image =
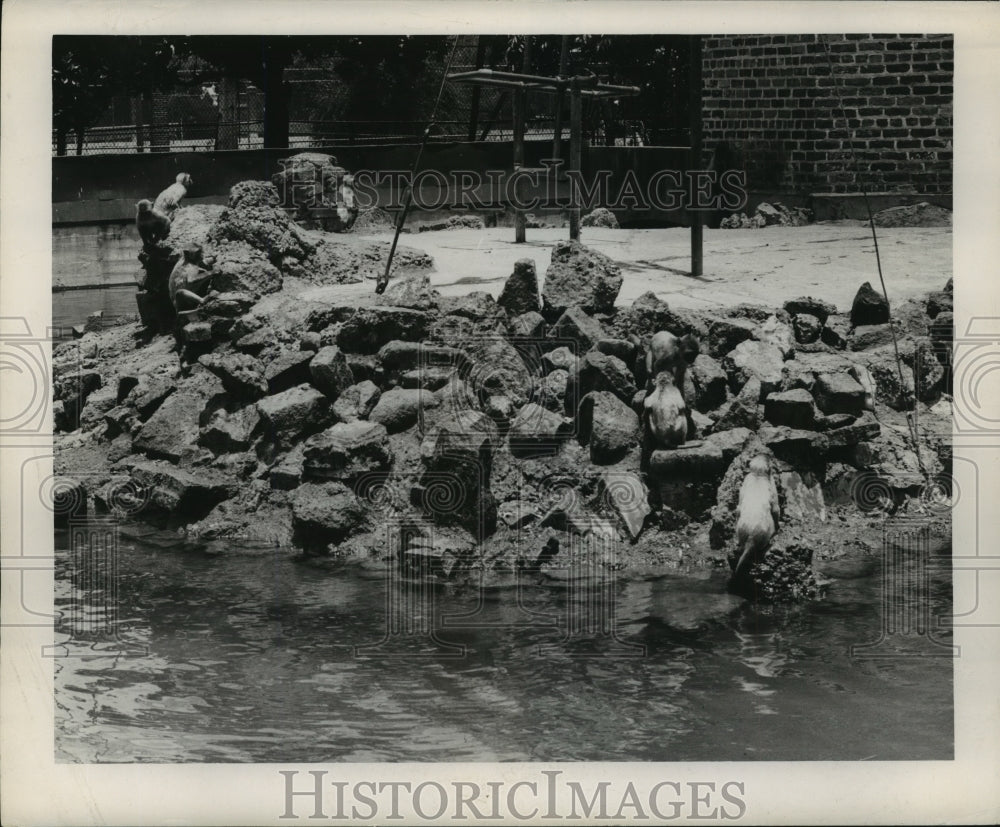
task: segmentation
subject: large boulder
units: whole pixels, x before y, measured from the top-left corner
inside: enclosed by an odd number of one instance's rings
[[[543,290],[544,314],[551,319],[555,319],[568,308],[574,305],[581,305],[585,311],[607,313],[612,311],[623,281],[620,269],[613,261],[603,254],[586,247],[578,241],[564,241],[556,244],[551,254],[551,263],[546,272]]]
[[[807,314],[818,319],[821,324],[825,324],[829,316],[837,312],[837,308],[833,304],[808,296],[787,300],[783,306],[786,311],[793,316],[800,314]]]
[[[581,217],[581,227],[596,227],[610,229],[620,229],[619,223],[613,212],[607,208],[599,207]]]
[[[166,459],[176,463],[191,453],[198,440],[201,421],[209,401],[223,391],[222,382],[207,372],[194,378],[168,397],[142,426],[133,441],[133,449],[152,458]]]
[[[751,377],[744,385],[736,396],[719,409],[719,414],[715,424],[715,430],[720,431],[735,428],[745,428],[754,431],[761,426],[761,415],[759,404],[762,393],[762,385],[758,377]]]
[[[709,326],[708,333],[708,351],[711,356],[718,358],[725,356],[743,342],[752,339],[757,335],[758,325],[751,320],[740,318],[715,319]]]
[[[865,389],[851,376],[843,371],[835,373],[822,373],[817,376],[813,391],[813,395],[820,410],[825,414],[844,413],[854,415],[860,414],[864,407],[865,401]]]
[[[283,350],[267,361],[264,372],[264,376],[268,386],[268,393],[272,394],[280,392],[310,381],[310,364],[314,357],[314,352],[306,350]]]
[[[297,488],[292,496],[293,540],[296,545],[311,553],[324,553],[331,543],[338,543],[364,528],[366,521],[366,512],[362,503],[353,491],[340,482],[306,483]]]
[[[146,509],[154,514],[166,516],[172,521],[182,524],[195,521],[203,517],[218,503],[235,493],[232,485],[223,478],[205,469],[199,469],[195,472],[184,470],[164,461],[153,460],[134,462],[129,470],[133,483],[142,493],[141,499],[146,503]]]
[[[616,395],[624,404],[630,404],[637,391],[636,385],[632,374],[624,363],[619,359],[596,350],[590,350],[578,363],[577,372],[569,374],[569,382],[566,394],[567,405],[574,404],[588,394],[597,391],[606,391]],[[566,412],[572,415],[573,409]]]
[[[318,390],[308,385],[301,385],[257,401],[257,407],[261,416],[264,433],[270,440],[279,444],[289,444],[300,436],[317,432],[330,423],[332,416],[328,399]]]
[[[606,335],[601,324],[586,313],[581,307],[574,305],[561,314],[551,327],[548,333],[548,337],[567,339],[576,342],[581,353],[593,348]]]
[[[764,395],[779,389],[782,381],[782,371],[784,363],[782,352],[777,346],[758,341],[744,341],[722,359],[722,364],[728,375],[731,388],[734,392],[743,387],[750,378],[756,378],[760,381]]]
[[[381,394],[369,416],[370,421],[383,425],[389,433],[398,433],[416,425],[422,411],[438,405],[438,398],[429,391],[418,389],[394,388]]]
[[[692,364],[688,374],[691,378],[695,391],[694,405],[700,412],[707,412],[715,409],[726,402],[728,381],[726,373],[715,359],[705,354],[699,354]]]
[[[633,409],[614,394],[603,391],[595,391],[587,394],[581,399],[577,423],[579,440],[584,444],[589,444],[591,461],[599,465],[612,464],[619,461],[632,449],[638,446],[641,434],[639,418]]]
[[[236,353],[221,355],[212,353],[200,356],[198,362],[219,378],[225,391],[236,399],[254,401],[268,394],[268,385],[264,373],[264,365],[258,360],[246,354]]]
[[[382,346],[394,340],[404,340],[419,341],[426,337],[430,329],[431,316],[427,312],[403,307],[382,306],[360,307],[353,315],[342,323],[337,336],[337,343],[344,351],[371,354],[377,353]]]
[[[508,434],[511,451],[517,456],[547,455],[555,452],[571,430],[571,424],[568,419],[535,403],[528,403],[521,408],[510,424]]]
[[[812,426],[816,418],[816,409],[812,395],[807,390],[799,388],[783,392],[770,393],[765,400],[765,416],[769,422],[775,425],[785,425],[795,428],[808,428]]]
[[[304,227],[339,233],[350,231],[358,215],[358,208],[353,187],[353,179],[344,168],[339,166],[334,156],[313,152],[304,152],[279,161],[281,169],[270,178],[277,189],[283,207],[294,208],[294,219]]]
[[[354,376],[348,364],[345,354],[335,345],[329,345],[319,349],[308,364],[311,383],[330,399],[337,399],[345,389],[354,384]]]
[[[890,317],[889,306],[883,294],[876,291],[869,282],[865,282],[860,287],[852,303],[851,316],[851,322],[854,327],[883,324],[888,322]]]
[[[360,421],[338,423],[308,439],[303,450],[303,474],[308,479],[333,479],[353,483],[363,476],[371,473],[386,471],[392,465],[392,456],[389,448],[387,431],[380,423]]]
[[[339,394],[333,404],[333,412],[339,422],[351,422],[361,419],[367,419],[377,403],[381,393],[377,385],[368,380],[353,384]]]
[[[645,342],[654,334],[660,331],[668,331],[677,336],[691,334],[703,339],[707,334],[707,326],[697,313],[682,308],[671,309],[668,304],[650,290],[636,298],[631,306],[616,313],[612,326],[616,336],[626,339],[635,336]]]
[[[260,415],[256,405],[249,405],[231,412],[221,409],[213,413],[206,424],[200,431],[198,443],[208,448],[217,454],[232,453],[246,451],[252,445],[254,432],[260,420]]]
[[[301,232],[280,206],[278,191],[271,183],[260,181],[244,181],[233,186],[230,192],[228,206],[220,215],[209,231],[208,240],[213,247],[235,242],[242,242],[257,250],[265,252],[272,263],[280,269],[284,269],[290,261],[302,261],[312,252],[312,247],[304,238]]]
[[[795,356],[795,337],[792,327],[779,319],[776,315],[772,315],[764,322],[759,331],[758,336],[760,341],[774,345],[780,349],[783,359],[789,359]]]
[[[539,292],[538,280],[534,261],[529,258],[523,258],[515,262],[513,273],[508,278],[497,300],[498,304],[507,311],[512,318],[527,313],[540,311],[542,307]]]
[[[648,489],[637,473],[612,470],[604,473],[598,480],[596,496],[602,510],[612,515],[630,539],[635,543],[644,528],[646,519],[651,512]]]

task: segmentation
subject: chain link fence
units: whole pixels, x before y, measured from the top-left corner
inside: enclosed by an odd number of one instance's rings
[[[52,134],[52,154],[86,155],[257,149],[264,148],[264,92],[247,80],[225,79],[196,83],[142,97],[117,96],[94,126],[66,137],[66,147],[60,147],[55,129]],[[630,146],[687,146],[688,60],[684,38],[658,37],[657,58],[647,77],[623,69],[612,60],[586,62],[571,50],[565,65],[567,73],[592,72],[607,82],[641,85],[642,94],[629,98],[585,101],[583,117],[584,138],[591,144]],[[444,58],[413,79],[414,93],[425,106],[419,116],[392,118],[391,106],[383,117],[352,117],[352,89],[332,65],[291,65],[285,69],[289,119],[289,147],[294,149],[415,142],[423,135],[444,70]],[[433,142],[478,141],[511,141],[513,133],[513,95],[510,89],[446,82],[429,140]],[[460,36],[449,71],[458,72],[481,68],[524,71],[523,38]],[[552,141],[559,121],[563,140],[569,140],[568,102],[550,94],[527,94],[525,141]],[[526,67],[533,73],[555,75],[560,67],[552,63],[560,37],[534,38],[539,59]]]

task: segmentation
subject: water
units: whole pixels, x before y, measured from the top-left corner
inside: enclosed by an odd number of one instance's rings
[[[594,595],[578,588],[526,585],[519,602],[516,588],[416,588],[411,581],[387,582],[381,572],[305,562],[282,550],[183,546],[173,536],[140,529],[121,539],[114,578],[110,565],[68,551],[68,534],[57,531],[56,606],[62,617],[55,634],[70,656],[56,659],[56,759],[63,762],[203,762],[609,760],[613,761],[950,759],[953,753],[952,660],[921,636],[891,638],[879,653],[919,652],[917,657],[850,658],[849,646],[879,638],[881,580],[878,562],[838,567],[825,600],[767,615],[724,593],[722,580],[657,579],[617,583],[613,589],[619,641],[583,630],[582,639],[565,640],[567,612]],[[441,645],[418,633],[356,654],[353,647],[377,643],[387,635],[387,594],[412,600],[432,597],[452,615],[467,614],[440,631]],[[929,585],[918,602],[936,615],[951,616],[946,548],[936,553]],[[913,571],[892,574],[905,591]],[[119,642],[101,641],[104,627],[113,628]]]

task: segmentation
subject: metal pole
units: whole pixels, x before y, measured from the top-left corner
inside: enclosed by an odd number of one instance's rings
[[[478,84],[474,84],[471,91],[470,112],[470,118],[468,134],[468,139],[471,143],[475,141],[478,128],[481,88]],[[477,43],[475,59],[475,70],[482,69],[485,58],[486,40],[484,34],[477,36]]]
[[[689,99],[691,144],[689,162],[689,170],[696,171],[701,168],[702,150],[702,59],[701,36],[694,36],[691,41],[690,56],[690,95]],[[701,210],[695,205],[689,205],[688,212],[691,223],[691,275],[699,279],[703,273],[703,216]]]
[[[525,161],[525,151],[524,142],[526,111],[526,92],[523,88],[514,92],[513,123],[513,165],[515,174],[521,170]],[[518,202],[515,206],[515,243],[524,243],[526,239],[526,216],[524,212],[518,205],[523,202],[521,197],[522,193],[521,179],[517,178],[514,192]],[[531,37],[526,35],[523,56],[522,69],[526,75],[530,69],[531,55]]]
[[[553,143],[553,159],[558,160],[561,156],[561,143],[563,123],[563,109],[564,99],[563,90],[559,89],[554,95],[555,109]],[[569,36],[564,35],[561,39],[560,57],[558,75],[563,78],[567,72],[569,44]]]
[[[570,111],[570,147],[569,170],[579,173],[581,166],[582,142],[582,99],[580,83],[578,78],[573,78],[570,93],[571,106]],[[571,181],[570,188],[572,201],[570,209],[570,240],[580,240],[580,211],[578,185],[578,181]]]

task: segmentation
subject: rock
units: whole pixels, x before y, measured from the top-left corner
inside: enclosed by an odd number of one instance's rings
[[[581,444],[589,444],[591,461],[598,465],[612,464],[620,460],[633,448],[637,447],[641,438],[639,418],[629,405],[613,394],[605,391],[591,391],[582,397],[577,420],[578,436]]]
[[[327,345],[315,353],[308,365],[309,375],[309,381],[329,399],[337,399],[344,390],[355,383],[355,376],[343,351],[337,345]]]
[[[813,425],[816,415],[816,408],[812,395],[804,389],[795,389],[790,391],[770,393],[765,400],[765,418],[774,425],[785,425],[795,428],[808,428]]]
[[[929,335],[930,320],[927,313],[927,300],[909,299],[894,306],[892,310],[893,320],[898,323],[902,332],[912,337],[923,337]]]
[[[185,324],[181,332],[183,340],[185,344],[198,344],[207,343],[212,340],[212,325],[206,321],[193,321]]]
[[[761,412],[759,408],[759,403],[762,392],[762,386],[760,380],[756,377],[751,377],[735,397],[719,409],[719,416],[715,424],[715,431],[727,430],[734,428],[745,428],[755,431],[761,426]]]
[[[423,311],[436,309],[441,296],[431,285],[429,274],[425,273],[418,273],[398,278],[390,282],[383,294],[377,296],[375,301],[377,305],[404,307]]]
[[[135,450],[143,452],[149,457],[166,459],[176,463],[197,443],[200,429],[200,419],[206,406],[206,401],[212,393],[206,388],[192,387],[179,390],[168,397],[144,424],[136,435],[133,444]],[[223,390],[220,381],[216,386],[219,392]]]
[[[415,425],[422,411],[437,405],[438,401],[432,392],[416,389],[395,388],[382,393],[368,417],[371,421],[383,425],[389,433],[397,433]]]
[[[698,354],[688,373],[691,378],[695,391],[694,398],[694,404],[698,411],[705,412],[714,410],[726,402],[728,394],[728,382],[726,373],[715,359],[705,354]]]
[[[893,333],[891,325],[887,324],[860,326],[854,328],[848,340],[848,348],[853,351],[861,351],[892,344],[893,338]]]
[[[545,455],[554,453],[570,431],[570,423],[565,418],[534,403],[528,403],[522,407],[510,423],[509,432],[509,442],[512,453],[516,456],[524,456]]]
[[[552,250],[551,263],[546,272],[543,289],[543,314],[552,320],[574,305],[579,305],[588,313],[610,313],[613,309],[623,280],[619,267],[606,256],[585,246],[577,241],[560,241]]]
[[[89,395],[101,387],[103,383],[100,373],[94,369],[79,368],[56,374],[53,391],[54,399],[64,402],[64,409],[66,417],[76,428],[79,412],[83,409]]]
[[[945,371],[938,358],[929,338],[921,338],[916,340],[907,340],[900,348],[900,355],[902,362],[912,370],[915,382],[915,388],[918,400],[926,402],[935,401],[940,393],[942,381],[945,375]]]
[[[548,336],[572,340],[578,343],[580,353],[586,352],[596,345],[606,335],[600,323],[591,317],[579,306],[571,306],[558,318],[549,331]]]
[[[124,405],[118,405],[108,410],[104,415],[104,421],[106,429],[105,436],[111,440],[123,433],[130,433],[133,426],[138,423],[138,418],[135,410]]]
[[[637,390],[632,374],[621,359],[591,349],[580,361],[575,379],[576,389],[575,399],[582,399],[586,394],[596,391],[609,391],[627,405],[630,404]],[[568,387],[567,398],[571,395]]]
[[[474,321],[494,321],[499,323],[505,319],[504,311],[496,302],[489,293],[482,291],[473,291],[462,295],[442,297],[439,302],[439,309],[443,314],[461,317]]]
[[[715,480],[725,472],[725,464],[722,451],[718,444],[706,440],[700,443],[690,442],[678,449],[653,451],[650,456],[649,465],[651,474],[666,480]]]
[[[376,356],[371,354],[366,355],[360,354],[345,354],[347,363],[353,378],[353,382],[372,381],[378,384],[381,379],[381,370],[377,363]]]
[[[540,511],[530,502],[522,500],[517,500],[503,504],[498,507],[498,516],[509,529],[521,529],[538,522],[542,515]]]
[[[810,471],[787,471],[779,473],[779,486],[784,495],[782,513],[783,520],[787,520],[812,524],[816,521],[825,522],[827,516],[822,488],[815,474]]]
[[[803,344],[810,344],[819,340],[823,328],[822,323],[817,317],[809,314],[796,314],[793,318],[793,328],[796,342]]]
[[[197,442],[217,454],[232,453],[245,451],[251,447],[253,434],[260,420],[260,415],[256,405],[250,405],[232,412],[220,410],[213,413],[208,422],[201,430]]]
[[[733,583],[730,587],[756,602],[767,604],[797,602],[815,598],[819,591],[812,569],[812,549],[804,544],[787,542],[779,537],[772,542],[761,561],[752,566],[745,581],[739,584]]]
[[[267,382],[269,394],[278,393],[304,383],[309,383],[311,374],[310,364],[314,357],[313,352],[300,350],[296,351],[288,350],[280,353],[265,365],[264,377]],[[346,361],[343,366],[346,372]]]
[[[499,430],[495,422],[483,412],[462,408],[442,402],[439,407],[429,412],[424,422],[424,433],[420,448],[421,459],[429,460],[434,454],[438,434],[445,430],[449,435],[448,444],[451,448],[461,442],[460,435],[468,434],[477,451],[483,448],[482,438],[485,434],[491,454],[500,443]]]
[[[542,306],[541,302],[534,259],[524,258],[515,262],[513,273],[506,281],[497,301],[498,305],[506,310],[510,316],[519,316],[527,313],[540,311]]]
[[[765,426],[759,430],[758,435],[762,443],[770,449],[776,457],[790,463],[807,467],[820,463],[829,445],[827,436],[812,431],[795,429],[784,426]]]
[[[954,335],[954,317],[952,312],[941,312],[929,326],[929,333],[932,349],[940,363],[947,368],[951,366]]]
[[[213,289],[225,292],[237,292],[258,296],[279,291],[283,285],[281,271],[269,260],[266,250],[257,249],[249,243],[236,242],[219,246],[215,252],[215,260],[212,266],[212,283]]]
[[[441,221],[432,221],[423,223],[418,226],[418,232],[436,231],[462,229],[485,229],[485,223],[481,217],[474,215],[452,215],[448,219]]]
[[[543,367],[546,372],[550,372],[556,370],[562,370],[568,373],[574,373],[577,369],[577,356],[570,348],[563,346],[542,355],[542,361]]]
[[[815,421],[814,429],[820,432],[825,432],[851,424],[855,421],[856,417],[849,414],[841,413],[836,413],[829,415],[818,414]]]
[[[300,336],[299,345],[300,350],[314,352],[318,351],[321,347],[321,338],[319,332],[307,331]]]
[[[784,303],[784,309],[793,316],[800,314],[810,315],[818,319],[821,325],[825,324],[829,316],[836,313],[837,309],[833,304],[808,296],[789,300]]]
[[[411,501],[438,525],[458,525],[471,533],[479,541],[495,531],[497,519],[497,504],[490,487],[493,439],[488,432],[465,427],[462,423],[453,421],[442,424],[433,440],[433,447],[421,456],[425,468],[417,485],[411,491]]]
[[[795,337],[791,326],[781,321],[777,317],[772,315],[762,325],[758,334],[759,340],[765,343],[775,345],[780,351],[783,359],[789,359],[795,356]]]
[[[322,483],[304,483],[297,488],[292,496],[293,542],[310,553],[324,553],[329,544],[341,542],[352,534],[362,530],[366,522],[366,512],[359,498],[347,486],[337,482]]]
[[[852,423],[825,431],[824,436],[830,449],[853,446],[865,441],[875,439],[881,433],[881,426],[871,413],[866,411]]]
[[[258,356],[266,349],[272,347],[277,338],[275,331],[269,327],[261,327],[236,339],[234,345],[237,350],[243,353],[253,356]],[[235,325],[234,329],[239,330]]]
[[[842,350],[846,348],[850,334],[851,328],[851,324],[850,320],[847,316],[837,315],[831,315],[827,320],[820,334],[820,340],[825,344],[831,347]]]
[[[88,504],[86,487],[76,478],[60,476],[53,481],[51,488],[51,507],[53,514],[55,528],[60,529],[68,528],[71,522],[85,520],[87,516]]]
[[[332,414],[327,398],[319,391],[309,385],[301,385],[293,388],[257,401],[257,407],[261,415],[266,435],[281,443],[286,443],[303,435],[316,432],[329,424]]]
[[[542,380],[537,389],[534,401],[551,411],[561,413],[565,410],[567,386],[569,378],[569,374],[566,370],[556,369],[547,374]]]
[[[140,382],[126,397],[125,403],[135,407],[140,419],[144,420],[149,418],[176,389],[176,381],[173,377],[163,376],[147,379],[143,377]]]
[[[738,345],[755,337],[757,333],[757,323],[744,319],[718,319],[710,324],[708,332],[708,353],[715,358],[721,358],[735,349]]]
[[[378,352],[377,359],[386,373],[391,373],[430,367],[462,368],[467,360],[465,352],[458,348],[415,342],[392,341],[386,344]]]
[[[952,313],[955,309],[954,295],[951,290],[942,290],[937,292],[927,294],[927,315],[934,319],[936,319],[940,313]]]
[[[584,215],[581,220],[581,227],[597,227],[611,229],[620,229],[619,223],[614,214],[606,208],[600,207]]]
[[[79,420],[79,427],[86,431],[102,423],[106,413],[116,406],[116,390],[112,388],[102,388],[95,391],[88,396],[87,401],[80,413]]]
[[[525,362],[518,350],[504,337],[496,335],[476,339],[470,342],[466,351],[468,360],[461,373],[462,378],[471,386],[479,397],[484,400],[491,396],[506,396],[517,409],[530,398],[533,387],[537,379],[537,370],[532,370]]]
[[[295,208],[295,220],[304,227],[338,233],[349,232],[358,216],[359,210],[353,187],[353,179],[344,168],[337,165],[337,159],[333,156],[316,152],[303,152],[281,160],[281,170],[270,177],[277,190],[283,206]]]
[[[858,416],[864,408],[865,400],[865,392],[863,387],[853,378],[848,373],[823,373],[818,375],[813,391],[813,395],[820,410],[825,414],[844,413]]]
[[[604,512],[611,513],[633,543],[638,539],[644,527],[646,518],[651,512],[648,490],[638,474],[632,472],[608,471],[601,475],[598,481],[596,496]]]
[[[525,338],[536,339],[545,336],[545,321],[540,312],[531,311],[517,316],[512,319],[510,323],[510,330],[512,335]]]
[[[891,346],[867,352],[865,363],[874,381],[876,393],[876,400],[884,403],[896,410],[911,409],[916,390],[913,373],[907,365],[903,364],[901,369],[902,379]]]
[[[884,296],[875,290],[869,282],[865,282],[860,287],[852,303],[851,316],[851,322],[854,327],[884,324],[888,322],[890,318],[889,306]]]
[[[706,443],[718,447],[722,454],[724,463],[728,464],[741,453],[747,441],[754,432],[744,426],[721,431],[716,430],[705,438]]]
[[[428,313],[410,308],[387,306],[359,307],[354,314],[342,324],[337,337],[337,343],[344,351],[371,354],[377,353],[382,346],[394,340],[420,341],[429,334],[431,317]]]
[[[235,493],[224,479],[203,468],[198,469],[196,473],[180,469],[169,463],[157,460],[144,461],[132,463],[129,472],[134,485],[140,488],[148,510],[169,516],[172,521],[182,523],[192,522],[205,516],[218,503]]]
[[[349,423],[338,423],[311,437],[306,441],[303,451],[303,476],[308,479],[334,479],[352,483],[369,474],[387,470],[392,462],[386,428],[378,423],[357,420]]]
[[[765,395],[779,389],[782,381],[782,371],[784,360],[780,349],[774,345],[757,341],[744,341],[722,359],[722,365],[728,375],[731,389],[735,391],[745,386],[746,382],[752,377],[760,379],[762,392]]]
[[[239,353],[220,355],[212,353],[199,357],[198,362],[220,379],[223,387],[227,393],[240,400],[254,401],[267,394],[268,386],[264,373],[264,366],[260,361],[248,355]]]
[[[616,312],[612,325],[616,336],[626,339],[635,336],[645,341],[658,331],[665,330],[677,336],[682,336],[690,333],[701,339],[705,338],[708,330],[704,322],[696,312],[678,308],[674,310],[650,290],[638,297],[629,308]]]
[[[873,220],[876,226],[881,227],[952,227],[952,214],[950,210],[925,202],[921,202],[913,205],[905,205],[883,209],[874,214]]]
[[[271,488],[277,490],[293,490],[299,486],[303,477],[304,449],[303,445],[297,445],[287,454],[283,457],[269,470],[268,477]]]
[[[618,358],[627,365],[633,364],[637,355],[637,349],[636,344],[629,340],[612,338],[599,339],[594,348],[602,353]]]
[[[343,392],[338,395],[332,406],[333,413],[339,422],[351,422],[361,419],[367,419],[380,398],[381,390],[372,382],[368,380],[348,386]]]

